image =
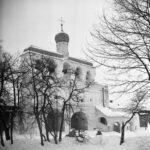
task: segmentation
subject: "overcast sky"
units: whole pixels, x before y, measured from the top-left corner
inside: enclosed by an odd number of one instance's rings
[[[3,41],[3,45],[4,49],[11,52],[22,51],[30,45],[35,45],[42,48],[53,51],[56,51],[56,47],[54,37],[60,30],[60,23],[59,18],[63,17],[63,20],[65,20],[64,27],[64,31],[69,34],[70,40],[69,47],[69,51],[72,56],[83,57],[82,49],[89,35],[89,31],[91,30],[92,26],[97,20],[97,16],[102,14],[102,11],[108,9],[108,0],[1,0],[1,20],[2,24],[1,29],[2,29],[0,37]]]

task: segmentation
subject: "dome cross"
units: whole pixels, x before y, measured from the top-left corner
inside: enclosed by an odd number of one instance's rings
[[[63,33],[63,23],[65,23],[65,22],[62,18],[62,16],[59,20],[61,24],[61,30]]]

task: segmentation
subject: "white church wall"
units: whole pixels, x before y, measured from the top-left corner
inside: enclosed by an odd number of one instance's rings
[[[85,96],[85,103],[88,105],[94,105],[92,106],[100,105],[106,107],[110,106],[109,105],[108,92],[103,92],[108,89],[107,88],[106,86],[98,85],[93,85],[88,89],[86,89]]]
[[[94,80],[95,76],[95,68],[92,67],[88,65],[82,64],[78,62],[76,62],[69,60],[68,62],[70,63],[73,69],[77,69],[75,68],[80,67],[82,71],[81,78],[84,83],[86,81],[86,77],[87,71],[90,71],[91,75],[91,80]]]
[[[108,106],[108,97],[107,87],[96,83],[93,83],[90,88],[86,89],[84,94],[83,95],[84,99],[83,102],[79,103],[78,107],[75,103],[74,108],[76,113],[78,111],[84,111],[87,116],[89,129],[94,129],[96,126],[97,122],[97,118],[95,110],[95,106],[98,105],[102,105],[102,107],[105,100],[105,106]],[[71,60],[66,54],[63,58],[61,58],[47,55],[43,55],[50,58],[54,60],[57,66],[56,68],[56,72],[59,78],[60,77],[69,77],[69,75],[67,72],[66,75],[63,71],[65,62],[66,64],[67,62],[70,67],[69,69],[71,69],[75,71],[78,67],[80,74],[81,72],[80,77],[78,80],[78,86],[84,86],[85,88],[85,83],[90,82],[95,82],[95,74],[96,76],[95,68],[92,66],[85,63],[80,62]],[[57,42],[57,47],[59,46],[60,51],[61,49],[61,53],[63,53],[63,50],[67,48],[68,45],[64,45],[63,47],[61,42],[60,46]],[[33,51],[34,57],[34,59],[40,59],[42,55],[43,54],[35,53]],[[65,51],[68,52],[68,51],[69,50]],[[66,42],[65,44],[67,44]],[[103,90],[104,88],[104,92]]]
[[[137,114],[135,114],[135,115],[131,121],[130,124],[130,129],[131,131],[135,131],[139,129],[140,127],[139,115]]]

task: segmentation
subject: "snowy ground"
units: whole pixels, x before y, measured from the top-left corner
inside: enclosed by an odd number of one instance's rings
[[[136,132],[126,132],[126,137],[125,142],[124,144],[120,146],[119,144],[120,138],[120,134],[119,134],[115,132],[103,133],[103,135],[96,136],[96,131],[88,131],[88,137],[89,141],[85,143],[78,143],[74,138],[64,137],[63,141],[59,144],[57,145],[51,142],[51,143],[46,142],[44,146],[42,146],[40,145],[40,141],[38,138],[30,136],[31,137],[26,136],[22,136],[16,135],[15,137],[14,144],[12,145],[10,145],[10,141],[5,142],[6,146],[5,147],[1,147],[0,145],[0,150],[85,150],[83,149],[90,150],[150,150],[150,131],[146,130],[146,132],[144,129]]]

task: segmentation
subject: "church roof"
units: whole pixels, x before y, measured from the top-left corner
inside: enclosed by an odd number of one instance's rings
[[[42,49],[31,46],[30,47],[24,50],[24,52],[30,51],[42,54],[56,57],[61,58],[63,58],[63,56],[64,55],[60,54],[54,52],[43,50]]]
[[[108,117],[127,117],[127,114],[124,112],[118,111],[114,111],[107,107],[104,107],[100,105],[98,105],[97,104],[96,109],[102,113],[104,115]]]
[[[91,66],[93,66],[93,64],[85,60],[80,59],[72,57],[69,57],[70,60],[84,64]]]
[[[44,50],[40,48],[32,46],[29,47],[23,51],[25,52],[29,51],[38,53],[51,56],[61,58],[63,58],[63,55],[55,52],[49,51]],[[93,66],[93,64],[85,60],[80,59],[72,57],[69,57],[69,60],[83,64],[90,65],[88,66]]]

